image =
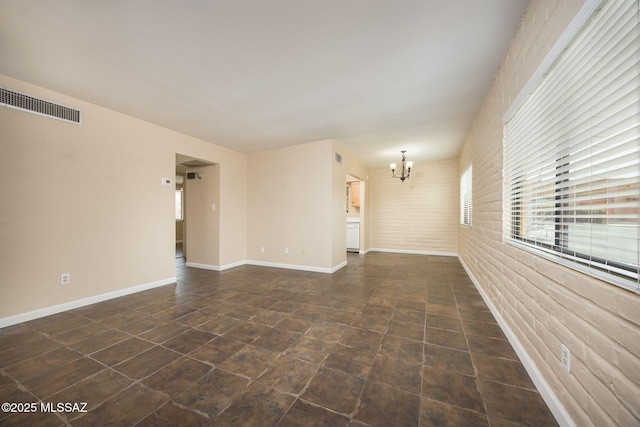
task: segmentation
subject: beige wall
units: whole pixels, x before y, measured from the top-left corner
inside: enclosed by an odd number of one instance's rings
[[[245,154],[237,153],[226,149],[225,154],[217,156],[224,161],[218,161],[220,169],[219,199],[220,243],[220,264],[224,267],[237,265],[246,260],[247,222],[247,159]]]
[[[220,260],[224,263],[243,261],[245,256],[246,159],[244,155],[90,104],[0,75],[0,85],[81,109],[83,113],[83,125],[74,125],[8,108],[0,108],[0,222],[0,291],[0,324],[58,311],[100,296],[112,296],[133,289],[171,282],[175,276],[175,249],[174,186],[161,186],[161,177],[175,178],[175,156],[177,152],[220,164]],[[71,274],[71,284],[60,286],[60,276],[63,272]]]
[[[332,178],[332,141],[328,140],[248,154],[247,235],[247,260],[266,265],[313,267],[320,269],[332,269],[332,189],[330,185]],[[264,247],[264,254],[259,250]],[[285,254],[285,247],[289,252]]]
[[[326,140],[248,154],[247,239],[247,259],[249,263],[281,267],[306,269],[314,271],[332,272],[346,264],[346,234],[345,187],[347,174],[366,177],[370,169],[333,140]],[[343,155],[343,163],[339,164],[334,161],[335,151]],[[362,216],[364,225],[368,219],[368,208],[364,207]],[[366,189],[363,197],[369,197]]]
[[[386,250],[448,255],[455,255],[458,251],[457,234],[459,219],[459,180],[457,159],[415,164],[410,178],[402,182],[398,179],[392,178],[389,168],[371,169],[371,248],[378,250]]]
[[[640,425],[640,296],[555,264],[502,242],[502,118],[511,103],[582,5],[583,1],[533,0],[469,135],[459,160],[460,172],[471,161],[473,165],[473,228],[459,228],[459,244],[460,258],[488,299],[515,342],[526,352],[524,361],[537,368],[545,386],[551,389],[561,404],[555,411],[562,416],[562,407],[578,426],[627,426]],[[560,364],[561,344],[566,344],[572,353],[570,374],[564,371]]]
[[[204,167],[190,168],[188,172],[195,172],[201,177],[194,179],[185,179],[185,192],[187,205],[186,214],[186,239],[188,252],[186,256],[187,266],[192,266],[217,270],[221,268],[220,257],[220,217],[218,208],[220,204],[220,165],[213,165]],[[212,209],[215,204],[215,210]]]

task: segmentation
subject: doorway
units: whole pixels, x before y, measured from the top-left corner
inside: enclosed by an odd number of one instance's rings
[[[353,252],[360,253],[363,246],[362,241],[362,218],[364,210],[363,207],[364,196],[363,198],[364,183],[357,177],[347,174],[346,179],[346,248],[347,252]]]
[[[200,173],[200,168],[204,168],[213,165],[215,163],[176,153],[175,158],[175,184],[175,250],[175,254],[176,260],[180,259],[186,261],[188,256],[187,233],[187,220],[188,216],[187,214],[189,197],[186,182],[189,179],[197,179]],[[197,224],[192,225],[197,226]]]

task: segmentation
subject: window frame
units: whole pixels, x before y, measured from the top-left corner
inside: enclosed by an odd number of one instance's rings
[[[176,221],[184,221],[184,195],[183,188],[181,187],[175,189],[174,200],[174,206],[175,212],[177,215],[178,211],[177,206],[178,201],[177,198],[178,194],[180,194],[180,218],[176,215],[175,220]]]
[[[472,227],[473,221],[473,200],[472,165],[470,162],[463,172],[460,178],[460,224],[467,227]]]
[[[540,238],[530,235],[528,229],[536,227],[536,208],[544,205],[545,198],[535,199],[532,194],[546,194],[541,189],[547,185],[541,177],[527,179],[524,175],[531,175],[532,169],[511,169],[511,165],[503,165],[503,241],[561,264],[629,290],[640,293],[640,273],[638,265],[630,265],[623,260],[604,258],[595,254],[596,250],[589,245],[589,253],[579,252],[578,244],[574,243],[574,249],[569,249],[570,231],[566,211],[573,211],[576,218],[582,216],[578,214],[580,206],[577,202],[578,184],[573,184],[576,188],[569,192],[570,179],[569,170],[573,168],[565,151],[569,145],[551,145],[552,153],[543,159],[551,161],[545,165],[553,165],[553,156],[555,156],[555,176],[551,173],[550,187],[553,191],[552,206],[546,206],[542,211],[540,224],[546,225],[543,215],[553,211],[553,235],[551,241],[545,242],[546,234]],[[529,98],[539,85],[545,83],[544,79],[575,37],[602,6],[606,2],[601,0],[588,0],[547,57],[543,61],[530,80],[515,100],[503,118],[505,129],[503,144],[503,159],[507,159],[507,150],[512,148],[507,146],[510,142],[507,133],[507,124]],[[583,210],[589,211],[589,224],[598,224],[592,220],[596,217],[593,204]],[[589,186],[597,181],[599,175],[589,175]],[[640,183],[640,177],[633,176],[634,184]],[[640,113],[636,108],[635,118],[637,123]],[[617,188],[614,183],[603,188]],[[634,0],[636,6],[640,9],[640,1]],[[582,233],[576,231],[573,240]],[[608,245],[604,247],[618,249],[614,246]],[[608,211],[603,218],[608,219]],[[636,248],[640,238],[636,239]],[[572,103],[569,108],[575,108]],[[574,217],[574,224],[578,222]]]

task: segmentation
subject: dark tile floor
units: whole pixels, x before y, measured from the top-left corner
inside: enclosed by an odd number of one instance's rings
[[[457,259],[414,255],[371,253],[367,255],[348,254],[348,266],[332,275],[250,266],[217,272],[185,268],[183,259],[176,259],[178,283],[39,319],[0,330],[0,402],[32,403],[33,413],[0,413],[0,425],[147,426],[276,426],[546,426],[557,425],[523,367]],[[71,407],[59,412],[43,411],[42,405],[86,402],[86,413]]]

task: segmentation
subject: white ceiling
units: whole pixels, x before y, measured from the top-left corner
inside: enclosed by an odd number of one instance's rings
[[[238,151],[247,152],[334,138],[371,167],[382,167],[399,160],[401,149],[407,150],[408,159],[418,162],[456,157],[524,13],[529,0],[101,0],[0,0],[0,73],[152,122]]]

